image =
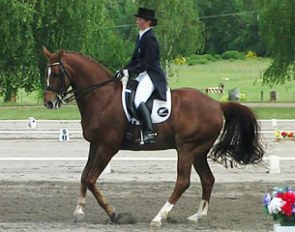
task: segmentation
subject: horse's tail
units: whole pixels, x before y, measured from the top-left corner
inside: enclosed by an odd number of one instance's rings
[[[264,151],[259,135],[260,126],[258,122],[254,113],[247,107],[237,103],[230,102],[228,103],[221,103],[221,108],[223,112],[225,120],[224,128],[220,136],[219,141],[214,147],[210,155],[213,160],[220,161],[223,163],[229,158],[232,159],[238,163],[243,165],[252,164],[256,164],[263,160]]]

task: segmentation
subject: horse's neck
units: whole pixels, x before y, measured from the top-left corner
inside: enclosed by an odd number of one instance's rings
[[[111,75],[109,71],[101,65],[90,60],[88,62],[87,58],[84,58],[84,60],[80,58],[80,60],[69,60],[71,64],[72,76],[73,77],[72,82],[72,87],[78,91],[81,89],[84,89],[99,83],[103,83],[103,82],[111,79]]]
[[[69,59],[68,62],[70,66],[70,70],[72,79],[72,87],[76,92],[76,101],[82,116],[84,116],[89,113],[94,106],[97,111],[104,109],[108,104],[112,97],[115,93],[117,88],[115,84],[111,83],[95,88],[91,90],[89,88],[109,80],[112,78],[110,72],[101,65],[87,58],[83,57],[78,57],[78,59]]]

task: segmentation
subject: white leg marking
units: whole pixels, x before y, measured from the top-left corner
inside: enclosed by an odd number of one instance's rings
[[[82,221],[84,219],[85,213],[83,212],[83,208],[85,205],[86,200],[84,199],[80,199],[79,198],[78,203],[75,210],[73,216],[74,214],[74,221],[77,222]]]
[[[200,203],[199,208],[196,214],[193,215],[187,218],[189,220],[197,223],[200,217],[208,215],[207,214],[209,205],[208,201],[206,201],[202,199]]]
[[[161,227],[162,223],[162,219],[167,219],[167,218],[169,214],[172,210],[174,206],[174,205],[170,203],[167,201],[160,211],[158,213],[154,218],[151,223],[150,226]]]

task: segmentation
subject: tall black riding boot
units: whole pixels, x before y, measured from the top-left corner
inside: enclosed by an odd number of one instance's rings
[[[155,139],[157,135],[153,130],[152,125],[151,115],[145,103],[142,102],[137,109],[138,112],[140,116],[141,120],[143,124],[143,142],[146,144],[151,143],[155,143]]]

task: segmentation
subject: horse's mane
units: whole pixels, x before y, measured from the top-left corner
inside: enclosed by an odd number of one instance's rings
[[[98,65],[105,71],[109,73],[111,73],[110,70],[109,70],[102,64],[98,61],[91,57],[86,55],[79,52],[73,51],[66,51],[66,54],[71,54],[80,56],[87,59],[88,60]]]

